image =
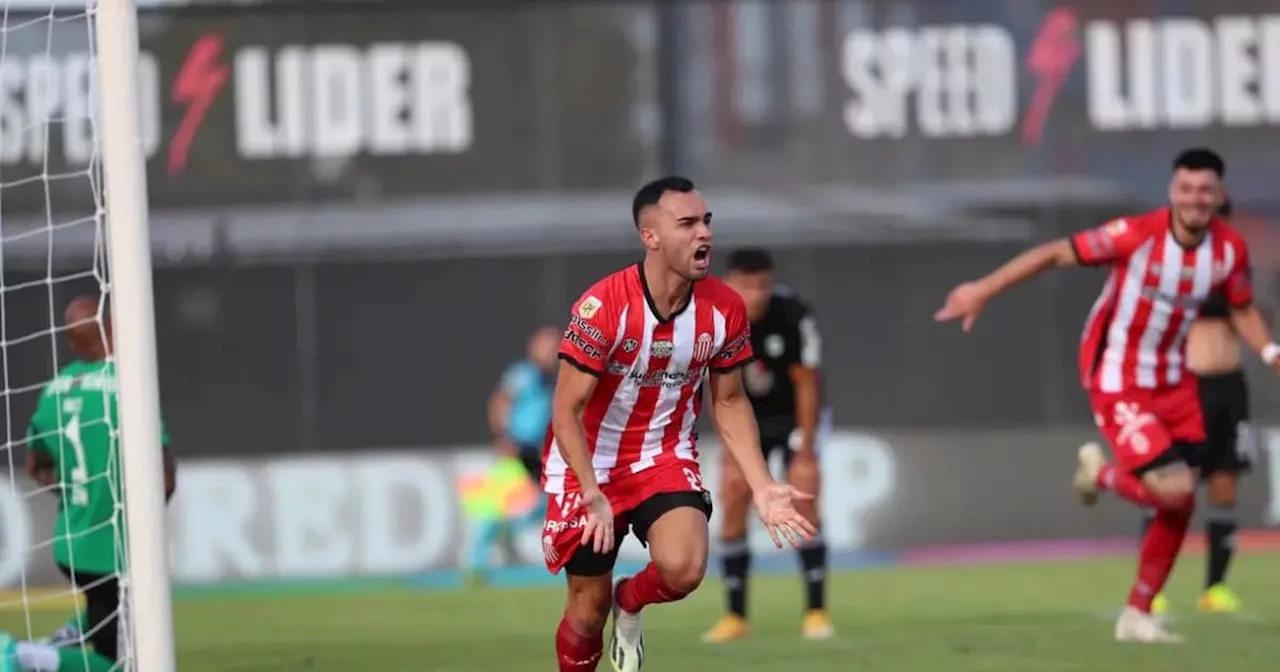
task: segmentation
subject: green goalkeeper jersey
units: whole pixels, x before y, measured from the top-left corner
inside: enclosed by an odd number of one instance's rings
[[[54,562],[79,571],[97,574],[116,574],[121,568],[120,548],[125,534],[121,497],[119,464],[114,429],[117,425],[115,366],[107,361],[75,361],[68,364],[43,389],[28,432],[28,447],[51,456],[62,487],[53,540]],[[162,427],[162,445],[168,445],[168,439]]]

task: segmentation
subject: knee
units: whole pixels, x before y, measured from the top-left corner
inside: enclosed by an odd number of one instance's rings
[[[1236,507],[1237,488],[1235,478],[1231,476],[1216,476],[1209,479],[1206,490],[1208,502],[1211,507],[1224,509]]]
[[[1161,510],[1180,511],[1194,509],[1195,485],[1195,475],[1192,470],[1183,466],[1179,468],[1164,469],[1146,474],[1143,478],[1144,485],[1155,495],[1158,500],[1157,508]]]
[[[1207,498],[1209,507],[1220,509],[1233,509],[1237,506],[1236,495],[1235,491],[1229,492],[1216,492],[1210,491]]]
[[[685,595],[693,592],[700,584],[705,576],[707,565],[707,559],[705,554],[683,553],[677,556],[655,563],[664,584],[672,590]]]
[[[793,486],[816,495],[813,491],[817,489],[820,477],[819,465],[815,456],[809,453],[795,455],[788,468],[788,479]]]
[[[577,632],[587,634],[602,633],[612,605],[610,585],[606,582],[603,589],[595,588],[571,591],[565,611],[565,619]]]

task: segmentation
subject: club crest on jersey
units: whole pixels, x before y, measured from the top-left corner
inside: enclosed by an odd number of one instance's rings
[[[632,353],[637,349],[638,345],[638,341],[633,338],[627,338],[622,342],[621,347],[625,353]]]
[[[659,340],[653,342],[651,346],[651,356],[658,358],[667,358],[671,356],[674,350],[674,344],[668,340]]]
[[[602,301],[592,295],[589,295],[579,304],[577,312],[580,317],[584,319],[592,319],[597,313],[603,305]]]
[[[693,353],[693,360],[701,362],[710,359],[713,347],[713,337],[708,333],[702,333],[697,338]]]

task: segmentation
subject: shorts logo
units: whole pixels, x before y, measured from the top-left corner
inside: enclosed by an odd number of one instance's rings
[[[703,333],[698,336],[696,342],[693,354],[693,361],[705,361],[710,358],[713,348],[713,337],[707,333]]]
[[[1148,438],[1142,431],[1146,426],[1157,422],[1155,416],[1142,410],[1141,406],[1137,403],[1129,402],[1117,402],[1113,409],[1113,422],[1119,429],[1116,439],[1116,443],[1128,445],[1133,452],[1138,455],[1146,455],[1151,449]]]
[[[688,482],[691,490],[701,492],[705,492],[702,479],[700,473],[691,468],[686,467],[682,469],[683,474]]]
[[[624,352],[631,353],[635,351],[638,347],[638,341],[633,338],[628,338],[623,341],[621,346]]]
[[[580,317],[587,320],[592,319],[603,305],[602,301],[592,295],[588,295],[578,306],[577,312]]]
[[[654,341],[651,347],[651,353],[653,357],[660,358],[666,358],[670,357],[674,350],[674,344],[668,340]]]

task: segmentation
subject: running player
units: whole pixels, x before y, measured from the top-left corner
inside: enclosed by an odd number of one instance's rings
[[[713,416],[726,450],[734,456],[752,492],[756,508],[776,544],[802,545],[816,530],[792,505],[813,497],[773,481],[763,458],[751,405],[744,391],[741,368],[752,360],[750,330],[742,299],[719,279],[707,277],[711,250],[711,213],[690,180],[668,176],[641,187],[632,203],[633,219],[645,248],[644,260],[598,281],[574,304],[560,348],[561,363],[553,400],[552,429],[547,438],[543,482],[549,498],[542,543],[548,568],[555,574],[564,568],[568,584],[567,604],[555,638],[561,672],[594,671],[603,651],[603,629],[612,605],[613,631],[609,659],[617,672],[636,672],[644,662],[641,608],[684,598],[702,582],[707,563],[710,496],[704,489],[698,463],[695,426],[701,409],[703,380],[709,378]],[[640,573],[612,584],[611,576],[621,539],[630,530],[649,549],[651,561]]]
[[[726,282],[743,297],[751,325],[752,347],[758,358],[744,369],[745,387],[753,405],[766,461],[774,453],[781,454],[789,483],[804,492],[819,494],[818,447],[820,416],[828,422],[827,413],[820,411],[821,342],[814,315],[806,303],[785,287],[773,285],[773,261],[766,250],[742,249],[730,254]],[[751,560],[746,525],[751,493],[733,461],[724,456],[719,493],[723,516],[721,550],[728,611],[702,638],[709,644],[737,640],[748,633],[746,610],[747,584]],[[816,536],[798,551],[806,592],[807,607],[800,632],[805,639],[827,639],[835,633],[824,606],[828,555],[822,537]],[[817,502],[797,503],[797,508],[815,527],[820,528]]]
[[[1142,507],[1156,508],[1155,517],[1142,542],[1136,581],[1116,625],[1115,636],[1120,641],[1179,642],[1151,612],[1153,598],[1163,589],[1176,561],[1195,506],[1196,466],[1206,439],[1196,379],[1186,368],[1185,335],[1211,293],[1223,291],[1235,330],[1271,367],[1280,369],[1280,350],[1253,304],[1247,244],[1216,212],[1223,200],[1221,181],[1225,166],[1218,154],[1206,149],[1190,149],[1177,156],[1168,192],[1170,206],[1117,221],[1030,249],[982,279],[955,287],[934,319],[941,321],[960,319],[968,332],[988,301],[1009,288],[1051,268],[1079,265],[1107,265],[1112,270],[1085,326],[1080,352],[1081,381],[1090,395],[1096,423],[1111,445],[1115,463],[1109,463],[1097,443],[1080,447],[1074,484],[1084,504],[1093,505],[1102,487]]]
[[[93,649],[15,641],[9,634],[0,634],[0,672],[23,670],[46,672],[80,670],[103,672],[112,669],[118,659],[118,625],[122,604],[118,580],[120,551],[117,540],[123,535],[118,466],[114,437],[116,380],[111,354],[110,328],[99,316],[99,300],[82,296],[70,302],[64,317],[69,350],[75,356],[43,390],[28,432],[27,472],[39,485],[58,488],[59,504],[52,549],[56,565],[86,597],[84,639]],[[167,447],[164,454],[165,491],[168,498],[174,492],[176,468]],[[167,437],[162,434],[162,444],[167,446]]]
[[[1198,601],[1199,610],[1214,613],[1235,613],[1241,610],[1240,601],[1224,581],[1234,552],[1234,538],[1238,525],[1236,498],[1239,475],[1250,470],[1258,441],[1249,423],[1248,391],[1242,365],[1239,340],[1230,320],[1230,310],[1221,291],[1212,294],[1202,307],[1187,336],[1187,360],[1189,368],[1197,376],[1208,441],[1200,475],[1205,486],[1208,508],[1205,515],[1208,556],[1205,587]],[[1163,613],[1169,609],[1168,601],[1162,592],[1153,603],[1153,613]],[[1220,210],[1221,217],[1230,218],[1232,205],[1227,200]],[[1144,532],[1154,515],[1149,511],[1144,518]]]

